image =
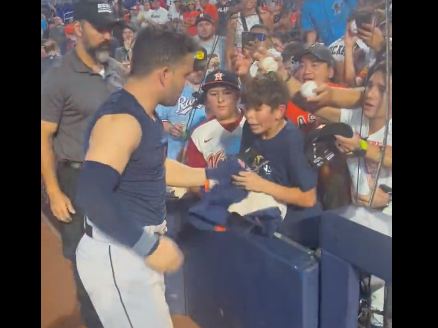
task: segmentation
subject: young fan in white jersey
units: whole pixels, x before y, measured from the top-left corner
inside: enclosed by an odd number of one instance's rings
[[[242,128],[245,121],[243,114],[237,106],[240,95],[240,90],[237,76],[233,73],[222,70],[215,70],[206,76],[206,81],[202,88],[204,95],[206,109],[211,112],[214,117],[197,127],[193,132],[189,141],[186,154],[186,162],[189,166],[196,167],[217,167],[218,163],[223,160],[228,156],[238,154],[239,150],[242,132]]]

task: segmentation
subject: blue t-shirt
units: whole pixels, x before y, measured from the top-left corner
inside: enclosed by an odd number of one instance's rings
[[[288,121],[283,128],[274,138],[266,140],[252,133],[246,122],[243,128],[241,147],[241,152],[251,147],[255,152],[263,157],[263,159],[259,159],[260,163],[264,161],[270,161],[261,168],[260,174],[266,178],[276,183],[286,187],[297,187],[305,192],[317,186],[317,180],[318,172],[309,165],[304,153],[304,142],[302,133],[298,128]],[[293,205],[288,205],[288,209],[285,221],[290,217],[294,220],[310,217],[314,217],[320,214],[321,210],[320,204],[316,204],[313,208],[303,208]]]
[[[303,31],[315,30],[318,34],[321,41],[327,46],[341,37],[345,34],[347,19],[351,14],[357,5],[357,0],[305,0],[301,12],[301,27]]]
[[[166,106],[158,105],[156,108],[156,112],[159,118],[163,121],[168,121],[173,124],[180,123],[184,123],[187,131],[186,137],[177,138],[167,133],[168,143],[168,151],[167,156],[171,159],[176,159],[178,156],[192,130],[202,122],[206,117],[205,108],[202,104],[192,109],[192,105],[196,99],[192,95],[195,90],[190,84],[186,84],[179,99],[177,104],[174,106]]]

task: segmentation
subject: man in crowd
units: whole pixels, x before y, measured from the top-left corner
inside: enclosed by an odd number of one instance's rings
[[[311,45],[319,40],[328,46],[344,34],[348,18],[357,5],[357,0],[305,0],[301,12],[301,27],[302,31],[305,35],[306,44]]]
[[[155,24],[159,24],[159,25],[167,23],[169,20],[169,15],[168,11],[160,6],[160,4],[159,0],[149,0],[150,5],[151,7],[152,8],[145,13],[145,18],[147,22]]]
[[[54,17],[53,20],[53,27],[52,25],[50,29],[49,27],[49,38],[52,39],[59,45],[63,44],[63,43],[65,39],[64,26],[62,19],[59,17]]]
[[[130,64],[132,55],[132,49],[135,33],[135,28],[130,24],[125,24],[122,35],[123,41],[123,46],[115,49],[115,58],[118,62],[122,63],[127,72],[129,72],[130,68]]]
[[[49,40],[45,40],[43,45],[45,54],[46,54],[45,58],[42,59],[41,64],[41,75],[42,75],[52,66],[61,59],[61,55],[60,50],[58,46],[54,40],[48,39]]]
[[[196,22],[197,36],[193,37],[201,46],[207,50],[208,55],[216,54],[218,58],[219,62],[219,67],[224,69],[225,63],[225,38],[216,34],[215,22],[211,16],[207,14],[202,13],[197,17]]]
[[[216,4],[217,11],[218,13],[217,34],[222,36],[226,36],[227,22],[228,22],[229,14],[229,10],[231,6],[231,1],[227,0],[218,0]]]
[[[241,5],[241,10],[230,18],[227,29],[227,36],[226,40],[227,44],[227,68],[231,69],[232,65],[231,64],[232,58],[236,51],[242,51],[242,32],[246,31],[247,33],[253,25],[259,24],[263,24],[262,20],[257,11],[257,0],[242,0]]]

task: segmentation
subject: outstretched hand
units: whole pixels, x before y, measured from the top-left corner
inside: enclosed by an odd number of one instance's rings
[[[311,103],[316,106],[321,107],[326,106],[330,106],[333,97],[332,95],[332,91],[331,87],[326,84],[322,84],[312,91],[317,95],[313,96],[306,97],[307,102]]]

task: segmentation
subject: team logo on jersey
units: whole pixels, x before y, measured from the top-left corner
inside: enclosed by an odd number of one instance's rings
[[[217,10],[219,13],[227,13],[229,10],[229,6],[224,6],[222,7],[218,7]]]
[[[265,176],[267,176],[271,174],[272,173],[272,169],[268,163],[266,164],[262,167],[262,171],[263,170]]]
[[[261,155],[257,155],[257,157],[256,155],[252,164],[252,166],[256,167],[260,165],[264,160],[264,157]]]
[[[221,151],[214,153],[209,154],[206,160],[208,167],[212,168],[216,168],[220,162],[225,160],[226,157],[224,152],[222,149]]]
[[[306,121],[305,117],[303,115],[299,115],[297,118],[297,124],[299,128],[306,126],[306,125],[314,123],[316,121],[316,117],[312,114],[309,113]]]
[[[189,97],[181,96],[178,101],[178,107],[176,111],[177,114],[180,115],[185,115],[189,113],[192,109],[193,108],[192,106],[196,99],[192,97]],[[199,108],[203,105],[198,105],[198,106],[194,108]]]
[[[332,55],[336,55],[345,56],[345,47],[343,45],[339,44],[336,45],[332,46],[333,47],[329,48],[330,50]]]
[[[223,80],[223,76],[224,74],[220,72],[218,73],[216,73],[215,76],[215,81],[221,81]]]

